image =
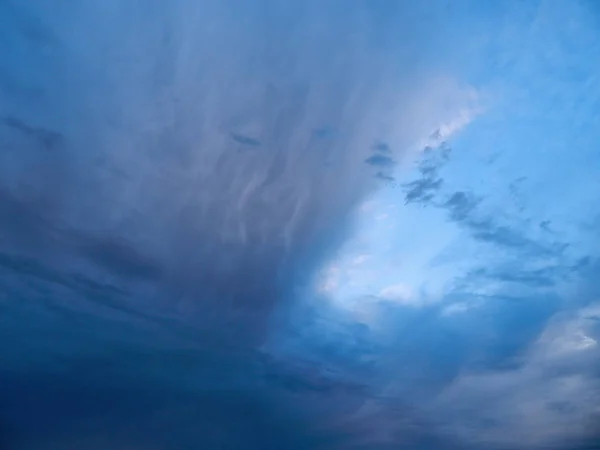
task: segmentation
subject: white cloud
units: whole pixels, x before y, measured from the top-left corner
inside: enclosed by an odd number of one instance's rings
[[[469,125],[485,111],[482,102],[483,94],[473,87],[460,85],[457,81],[450,78],[441,77],[432,81],[428,89],[427,95],[423,95],[420,100],[421,104],[417,109],[431,108],[430,103],[435,103],[438,109],[430,109],[429,120],[426,122],[430,129],[421,128],[422,134],[414,143],[416,149],[420,150],[427,146],[435,146],[455,135]]]
[[[374,201],[370,200],[371,201],[366,201],[359,206],[359,211],[364,213],[369,212],[375,207],[376,207],[376,203]]]
[[[525,446],[529,448],[539,448],[558,440],[582,437],[589,431],[588,425],[591,418],[600,413],[600,382],[594,375],[599,357],[597,342],[591,335],[599,331],[593,319],[597,310],[585,309],[568,316],[558,316],[550,323],[537,342],[532,345],[523,364],[514,370],[464,373],[442,392],[432,405],[432,414],[443,412],[448,423],[447,431],[467,440],[510,447],[515,446]]]
[[[532,364],[518,370],[488,374],[473,374],[460,377],[437,401],[435,407],[445,411],[449,420],[448,432],[458,435],[467,440],[508,447],[519,446],[530,448],[539,448],[559,440],[580,437],[586,433],[587,424],[592,415],[600,412],[600,386],[596,379],[582,374],[563,374],[549,377],[542,368]]]
[[[392,302],[400,304],[413,304],[415,299],[414,291],[408,286],[404,284],[396,284],[387,287],[381,290],[378,296],[383,299]]]
[[[332,293],[339,287],[340,268],[336,266],[330,266],[321,273],[321,279],[317,286],[317,290],[321,293]]]
[[[464,302],[459,303],[455,303],[448,306],[442,309],[442,316],[451,316],[463,313],[473,308],[475,306],[470,303]]]
[[[440,125],[435,137],[441,141],[447,139],[463,129],[473,121],[483,111],[479,108],[465,108],[460,110],[459,110],[455,117],[451,118],[449,121],[445,122]]]
[[[352,259],[352,264],[355,265],[361,265],[371,258],[369,254],[362,254],[357,256]]]
[[[594,349],[597,345],[597,340],[598,336],[594,337],[595,334],[600,334],[597,324],[597,319],[600,315],[600,308],[594,307],[585,308],[570,316],[558,316],[547,328],[541,336],[537,343],[538,353],[546,358],[555,358],[566,357],[575,353]]]

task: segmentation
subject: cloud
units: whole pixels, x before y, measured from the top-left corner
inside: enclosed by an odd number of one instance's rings
[[[476,119],[483,112],[481,107],[476,105],[479,100],[477,93],[472,91],[470,101],[475,105],[462,109],[456,113],[452,119],[444,123],[442,123],[432,136],[432,139],[439,141],[443,141],[447,140],[466,127]]]
[[[368,261],[371,257],[371,255],[367,254],[362,254],[358,255],[352,259],[352,264],[355,265],[361,265]]]
[[[384,154],[388,154],[391,153],[391,149],[389,145],[386,143],[380,142],[376,144],[375,144],[373,148],[375,150]]]
[[[386,300],[401,304],[411,304],[414,298],[414,294],[412,290],[409,286],[402,284],[396,284],[383,288],[379,294],[380,297]]]
[[[261,142],[257,139],[237,134],[231,132],[231,136],[233,140],[243,145],[247,145],[249,146],[256,147],[261,145]]]
[[[417,204],[446,211],[450,220],[468,232],[471,238],[477,241],[535,258],[560,259],[569,245],[563,242],[529,237],[527,232],[523,231],[512,225],[501,223],[494,211],[486,211],[486,198],[472,191],[465,190],[453,191],[444,185],[443,170],[449,165],[452,152],[448,144],[444,142],[436,148],[427,147],[417,167],[419,178],[403,184],[405,204]],[[517,281],[525,283],[550,285],[557,281],[558,270],[567,273],[572,269],[565,267],[549,267],[526,272],[505,274],[497,274],[498,279]],[[490,272],[483,270],[481,274]]]
[[[37,128],[27,124],[16,118],[8,116],[4,118],[3,121],[4,125],[34,140],[39,142],[41,146],[51,151],[61,144],[64,138],[61,134],[44,128]]]
[[[460,314],[468,311],[474,306],[468,303],[464,302],[460,303],[454,303],[447,306],[442,310],[442,315],[447,316],[451,316],[455,314]]]
[[[407,191],[405,198],[406,203],[419,202],[426,202],[434,198],[434,192],[440,188],[444,180],[439,179],[423,178],[406,184],[405,187]]]
[[[0,41],[0,200],[1,339],[13,342],[0,351],[1,421],[12,432],[14,448],[128,445],[187,448],[199,445],[224,448],[344,448],[342,431],[320,429],[321,424],[359,408],[367,396],[352,373],[322,375],[330,367],[274,358],[262,349],[322,262],[343,238],[351,211],[375,188],[372,169],[391,169],[407,147],[455,111],[442,102],[463,95],[451,84],[438,85],[435,65],[424,62],[399,78],[396,63],[412,67],[413,56],[437,37],[421,34],[422,8],[399,4],[383,14],[377,5],[272,4],[266,9],[236,1],[226,6],[216,2],[139,5],[108,1],[81,6],[2,3],[0,15],[7,20]],[[351,363],[356,347],[329,351],[330,359]],[[424,101],[421,93],[435,83],[437,94]],[[327,292],[336,282],[328,279],[323,287]]]
[[[437,192],[442,188],[443,180],[440,175],[440,169],[448,162],[451,152],[450,148],[444,141],[440,145],[435,148],[429,147],[424,148],[423,156],[417,167],[420,177],[413,181],[404,184],[403,187],[405,194],[405,203],[419,203],[424,205],[433,203]]]
[[[378,154],[368,157],[370,158],[365,159],[365,163],[372,166],[376,167],[385,168],[389,168],[394,167],[396,163],[391,157],[379,154]]]
[[[448,42],[458,50],[471,29],[459,10],[455,19],[444,3],[410,4],[307,2],[256,2],[230,1],[127,3],[110,0],[74,6],[68,2],[1,2],[0,44],[0,340],[11,343],[0,349],[0,447],[36,450],[54,448],[146,448],[299,449],[476,448],[482,440],[512,444],[510,429],[531,444],[572,435],[569,426],[587,436],[584,424],[596,406],[596,316],[586,310],[547,327],[561,300],[556,292],[525,296],[511,284],[546,288],[568,268],[578,276],[595,265],[556,264],[555,269],[534,267],[538,259],[560,259],[566,251],[562,242],[543,239],[491,213],[479,192],[454,188],[445,175],[451,152],[441,143],[472,121],[473,91],[445,75]],[[368,199],[379,179],[392,181],[416,141],[429,145],[416,180],[405,185],[408,203],[437,208],[478,242],[515,253],[525,267],[497,264],[454,280],[443,302],[416,304],[418,289],[394,283],[346,314],[334,309],[327,298],[340,281],[335,269],[319,280],[317,270],[347,235],[351,213]],[[501,288],[477,291],[480,281],[493,279]],[[314,277],[323,283],[321,292],[310,291]],[[449,31],[460,22],[459,37]],[[437,32],[423,34],[424,24]]]
[[[497,446],[517,447],[524,444],[534,448],[544,448],[548,445],[567,442],[582,436],[593,436],[595,430],[594,418],[600,411],[597,406],[600,397],[600,386],[596,368],[588,365],[597,359],[596,347],[590,344],[591,340],[581,339],[581,327],[591,327],[589,310],[583,310],[573,314],[557,316],[542,333],[539,339],[533,343],[516,368],[500,371],[490,371],[482,373],[464,373],[445,389],[438,399],[435,406],[446,410],[455,420],[453,431],[479,443],[487,443]]]

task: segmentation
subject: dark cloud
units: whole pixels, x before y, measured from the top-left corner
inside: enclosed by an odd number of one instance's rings
[[[329,138],[333,136],[335,134],[334,130],[329,127],[321,127],[314,130],[314,136],[321,139],[325,138]]]
[[[449,211],[450,217],[453,221],[460,222],[468,220],[470,214],[474,212],[481,200],[472,194],[464,192],[454,192],[445,202],[442,206]]]
[[[539,288],[546,288],[554,286],[558,282],[564,281],[571,271],[569,268],[565,268],[554,266],[541,269],[534,269],[532,270],[522,267],[518,270],[514,267],[509,267],[504,270],[496,270],[492,271],[483,269],[477,271],[477,276],[485,277],[509,283],[520,283]]]
[[[12,113],[26,105],[16,92],[3,91],[2,141],[11,151],[2,153],[2,231],[11,250],[54,260],[59,254],[76,266],[73,271],[99,270],[119,279],[154,284],[157,294],[143,300],[148,303],[175,303],[202,316],[231,316],[249,321],[248,328],[263,336],[270,311],[285,296],[286,283],[308,267],[302,263],[321,253],[322,235],[337,234],[350,210],[369,184],[369,173],[338,173],[335,179],[320,171],[325,160],[321,142],[304,143],[313,133],[316,123],[333,123],[328,128],[354,128],[361,113],[339,112],[346,100],[357,93],[355,85],[385,76],[385,63],[360,73],[340,76],[340,65],[365,57],[357,54],[353,43],[343,44],[339,59],[331,60],[326,46],[338,49],[346,36],[369,43],[369,34],[353,34],[354,13],[337,17],[338,31],[314,30],[321,46],[317,52],[310,44],[299,45],[295,37],[305,32],[287,16],[287,8],[267,18],[249,8],[248,22],[238,26],[226,8],[214,7],[214,20],[232,24],[221,31],[219,64],[214,64],[203,26],[188,30],[173,26],[190,12],[181,5],[149,11],[138,24],[140,35],[130,34],[130,26],[122,21],[114,25],[124,34],[107,36],[101,27],[114,19],[108,9],[101,11],[89,34],[74,10],[63,17],[47,11],[24,8],[28,15],[40,15],[48,30],[61,29],[63,20],[72,24],[65,32],[96,58],[88,65],[83,54],[69,52],[70,40],[53,49],[53,64],[37,53],[2,69],[10,75],[43,73],[39,81],[45,92],[36,108],[21,114]],[[371,150],[333,141],[327,144],[332,161],[362,160]],[[22,39],[32,46],[42,45],[20,34],[14,41],[3,41],[3,54],[12,55]],[[48,164],[36,151],[61,146],[61,155]],[[175,56],[184,42],[193,43],[194,56],[178,60]],[[314,6],[308,5],[299,12],[306,24],[313,20]],[[263,27],[263,19],[272,24],[266,36],[256,37],[255,30]],[[261,152],[230,152],[240,146],[261,147]],[[80,12],[90,20],[96,13],[92,10]],[[358,95],[370,99],[375,92],[368,90]],[[190,84],[176,74],[183,74],[197,82]],[[60,98],[67,84],[71,95]],[[296,78],[296,62],[304,68]],[[153,55],[141,61],[136,54]]]
[[[500,224],[493,214],[484,214],[483,206],[485,199],[470,191],[458,191],[448,195],[444,189],[444,181],[441,175],[441,171],[450,159],[451,149],[446,143],[442,143],[438,148],[427,147],[424,151],[424,155],[418,166],[418,171],[421,176],[413,181],[403,184],[405,192],[405,204],[413,203],[442,209],[448,211],[449,219],[468,230],[472,238],[519,252],[525,252],[538,257],[556,257],[561,255],[569,245],[559,242],[543,243],[537,240],[529,238],[519,230]]]
[[[368,157],[370,158],[365,159],[365,163],[372,166],[376,167],[385,168],[390,168],[395,165],[395,161],[391,157],[383,155],[378,154]]]
[[[431,147],[426,147],[423,152],[423,157],[419,162],[417,169],[421,177],[413,181],[404,184],[403,187],[405,194],[405,204],[416,203],[424,205],[428,205],[433,203],[439,190],[442,188],[443,180],[440,175],[440,169],[447,163],[451,151],[445,142],[435,149]]]
[[[40,142],[41,146],[49,150],[55,149],[63,143],[64,137],[60,133],[43,128],[32,126],[14,117],[5,117],[2,121],[5,126],[17,131],[25,136]]]
[[[454,416],[434,404],[466,371],[521,368],[523,349],[539,335],[558,300],[490,295],[489,304],[470,315],[449,322],[440,306],[379,305],[381,331],[327,308],[326,298],[299,300],[317,267],[343,239],[353,207],[369,193],[374,177],[390,182],[398,155],[378,132],[388,119],[390,93],[407,91],[389,80],[398,80],[398,64],[413,67],[414,55],[422,55],[421,37],[429,47],[441,32],[425,36],[421,29],[431,10],[441,10],[439,23],[446,23],[447,8],[336,2],[170,2],[128,3],[109,0],[74,6],[68,2],[0,2],[0,262],[0,408],[0,447],[9,450],[143,448],[154,450],[203,448],[321,450],[479,448],[446,428]],[[418,169],[421,178],[405,185],[407,202],[441,208],[477,240],[531,254],[560,255],[561,246],[544,244],[485,215],[480,197],[468,192],[445,193],[442,172],[451,152],[445,146],[427,151]],[[456,280],[452,295],[457,303],[480,300],[471,287],[484,278],[545,288],[560,271],[491,269]],[[574,265],[573,272],[594,271],[594,259]],[[409,51],[385,53],[398,41]]]
[[[267,9],[239,2],[225,6],[217,2],[126,5],[112,1],[75,8],[58,3],[51,8],[35,2],[0,4],[0,285],[0,339],[11,344],[0,349],[0,425],[7,436],[2,448],[198,448],[344,448],[346,428],[325,425],[353,414],[370,397],[364,383],[330,371],[326,364],[272,356],[259,349],[269,338],[281,313],[297,299],[298,286],[342,237],[348,215],[372,185],[372,172],[354,169],[374,152],[356,138],[376,139],[370,135],[384,117],[387,106],[376,101],[394,68],[383,58],[374,57],[385,28],[368,7],[309,2],[295,5],[271,4]],[[335,176],[322,168],[327,160],[337,165]],[[371,164],[389,166],[389,161],[373,159]],[[348,108],[351,101],[363,108]]]
[[[377,178],[383,181],[389,182],[393,182],[396,180],[393,176],[385,174],[386,173],[379,171],[381,172],[377,172],[376,177]]]
[[[261,145],[261,142],[257,139],[233,133],[232,132],[231,136],[234,141],[243,145],[249,145],[247,146],[257,147]]]
[[[388,144],[383,142],[380,142],[376,144],[373,147],[375,151],[386,154],[390,154],[391,153],[391,149],[389,145]]]
[[[131,247],[126,243],[101,237],[96,239],[92,238],[78,239],[76,246],[78,251],[87,258],[96,263],[119,275],[157,281],[161,276],[161,269],[155,261],[152,261],[142,255],[135,249]]]
[[[468,212],[474,208],[474,204],[462,203],[460,202],[452,205],[451,210],[451,217],[469,230],[474,239],[507,248],[522,253],[528,253],[537,257],[560,257],[568,246],[568,244],[557,242],[540,242],[527,236],[521,232],[507,226],[497,224],[494,219],[489,217],[483,218],[469,217]]]
[[[442,179],[423,178],[403,185],[406,191],[405,198],[405,203],[425,203],[433,200],[436,191],[440,189],[443,183]]]

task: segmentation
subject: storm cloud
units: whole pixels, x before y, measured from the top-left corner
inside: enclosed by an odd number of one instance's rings
[[[237,0],[112,1],[6,0],[0,4],[0,444],[5,449],[300,449],[477,448],[483,441],[518,449],[518,442],[503,439],[510,392],[522,393],[538,416],[523,423],[510,422],[531,446],[549,442],[541,426],[567,420],[552,438],[592,436],[588,422],[571,434],[561,432],[581,418],[593,423],[593,402],[568,402],[569,393],[597,399],[597,374],[588,359],[567,352],[545,360],[564,335],[595,339],[597,313],[591,301],[556,317],[560,296],[550,291],[561,279],[582,277],[595,265],[591,250],[587,266],[573,263],[561,238],[541,239],[484,209],[486,199],[475,190],[453,188],[444,172],[451,161],[450,144],[431,150],[403,191],[406,204],[432,207],[478,242],[536,260],[551,259],[557,264],[518,271],[509,263],[463,273],[448,292],[448,304],[473,306],[487,295],[472,288],[491,279],[504,287],[465,319],[437,303],[420,309],[380,303],[371,312],[379,318],[377,328],[333,308],[327,294],[313,290],[318,271],[352,234],[356,210],[386,182],[392,181],[415,160],[415,147],[453,125],[472,95],[453,74],[456,67],[470,67],[485,29],[513,14],[510,6],[485,11],[467,27],[463,22],[474,3],[432,0],[421,6],[404,2]],[[546,290],[515,310],[512,283]],[[565,375],[546,377],[544,369],[560,372],[569,361],[577,363],[576,383],[553,389]],[[530,382],[557,393],[551,405],[542,404],[525,387]],[[491,398],[495,401],[479,423],[478,408]],[[506,369],[501,375],[483,370]]]

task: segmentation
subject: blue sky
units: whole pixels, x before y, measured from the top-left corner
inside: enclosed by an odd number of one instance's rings
[[[458,434],[479,444],[507,446],[547,446],[559,439],[571,439],[594,428],[590,418],[597,414],[598,311],[595,260],[597,213],[589,206],[598,202],[597,158],[597,92],[594,75],[598,64],[587,52],[596,47],[596,26],[586,5],[541,3],[526,26],[521,39],[487,43],[500,48],[496,63],[504,66],[486,72],[484,59],[471,84],[463,85],[464,101],[433,133],[415,144],[416,155],[386,174],[380,189],[366,198],[356,211],[351,236],[324,265],[316,281],[317,292],[337,311],[367,327],[369,336],[389,352],[376,356],[379,374],[386,380],[376,388],[427,412],[423,415],[442,421],[445,432]],[[429,377],[440,378],[425,386]],[[415,361],[415,352],[425,354]]]
[[[587,449],[597,445],[600,411],[600,320],[598,180],[599,10],[592,2],[522,1],[493,2],[429,0],[420,5],[389,1],[144,1],[6,1],[0,5],[0,399],[0,447],[12,449],[119,448],[159,450],[176,448],[287,449]]]

